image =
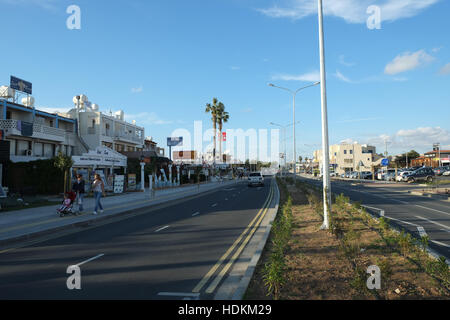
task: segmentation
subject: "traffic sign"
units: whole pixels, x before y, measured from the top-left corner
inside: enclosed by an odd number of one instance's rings
[[[167,146],[172,147],[178,146],[182,146],[183,144],[183,137],[168,137],[167,140]]]
[[[383,159],[381,163],[383,167],[384,166],[389,166],[390,161],[388,160],[390,159]]]

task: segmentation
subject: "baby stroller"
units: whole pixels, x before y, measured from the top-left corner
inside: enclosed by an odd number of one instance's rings
[[[64,199],[61,206],[57,211],[60,216],[61,217],[65,217],[63,216],[74,214],[74,211],[73,206],[77,197],[77,194],[73,192],[70,192],[66,193],[67,198]]]

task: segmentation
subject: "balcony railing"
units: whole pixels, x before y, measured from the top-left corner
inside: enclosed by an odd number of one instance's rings
[[[64,141],[66,135],[66,131],[62,129],[56,128],[34,123],[33,126],[33,138],[39,138],[43,139],[60,141]],[[9,134],[18,135],[22,135],[19,124],[19,120],[13,120],[9,119],[7,120],[0,120],[0,129],[6,131],[7,135]]]

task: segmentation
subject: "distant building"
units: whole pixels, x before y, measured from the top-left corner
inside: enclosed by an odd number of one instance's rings
[[[418,158],[411,160],[411,166],[427,166],[432,167],[434,168],[439,167],[440,162],[443,166],[450,166],[450,150],[441,150],[440,152],[438,151],[431,151],[426,153]]]
[[[372,146],[357,144],[359,143],[347,144],[342,144],[330,146],[329,154],[330,162],[330,167],[333,167],[338,174],[343,174],[347,172],[360,171],[372,171],[372,168],[379,165],[382,157],[376,154],[376,147]],[[322,168],[323,158],[323,153],[321,149],[314,152],[314,162],[319,164]]]

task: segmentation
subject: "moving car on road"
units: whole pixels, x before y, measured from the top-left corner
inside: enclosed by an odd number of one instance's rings
[[[261,173],[260,172],[256,172],[254,173],[250,173],[248,177],[248,186],[251,187],[256,185],[259,186],[264,186],[264,179]]]

